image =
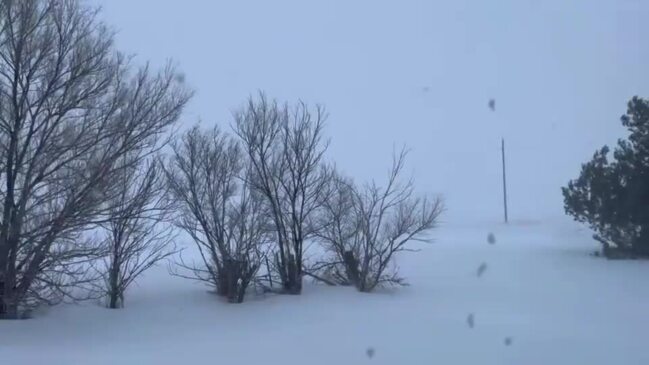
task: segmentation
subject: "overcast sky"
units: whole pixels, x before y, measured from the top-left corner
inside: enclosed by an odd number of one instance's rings
[[[118,30],[118,48],[138,55],[137,62],[149,60],[158,65],[170,58],[176,61],[197,93],[181,123],[189,126],[200,119],[204,125],[220,124],[226,128],[231,121],[231,111],[258,89],[281,100],[302,100],[326,105],[330,115],[327,130],[331,143],[328,157],[356,181],[385,177],[393,147],[407,144],[412,150],[408,164],[421,192],[445,194],[449,210],[447,220],[461,220],[469,217],[497,221],[502,215],[500,136],[506,137],[511,214],[514,219],[539,220],[563,216],[560,187],[578,174],[580,164],[590,157],[595,149],[625,135],[618,121],[631,95],[649,96],[649,45],[645,39],[649,32],[649,0],[564,1],[513,0],[501,1],[434,0],[364,1],[340,0],[240,0],[236,1],[186,0],[92,0],[103,7],[102,18]],[[491,97],[496,99],[495,114],[486,105]]]

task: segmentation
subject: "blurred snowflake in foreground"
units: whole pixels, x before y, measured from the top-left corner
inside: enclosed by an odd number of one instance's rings
[[[486,270],[488,265],[486,265],[488,264],[483,262],[478,268],[477,271],[477,276],[480,277],[483,275]]]
[[[475,324],[474,314],[472,313],[468,315],[467,319],[467,323],[470,328],[474,328]]]
[[[488,104],[489,108],[493,111],[495,111],[495,99],[490,99]]]
[[[367,347],[366,354],[370,359],[373,358],[373,357],[375,353],[375,349],[371,347],[369,347],[368,349]]]

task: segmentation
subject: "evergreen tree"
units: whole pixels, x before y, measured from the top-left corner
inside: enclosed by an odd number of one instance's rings
[[[620,139],[613,153],[613,158],[609,161],[608,157],[610,150],[606,145],[594,154],[593,159],[582,166],[581,174],[577,179],[570,181],[567,187],[562,188],[566,213],[573,216],[575,220],[589,225],[596,233],[594,237],[604,245],[604,254],[610,257],[614,252],[635,255],[649,255],[649,100],[635,97],[628,104],[627,113],[621,117],[622,124],[631,132],[627,140]]]

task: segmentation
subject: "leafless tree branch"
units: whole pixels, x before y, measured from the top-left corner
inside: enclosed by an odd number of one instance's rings
[[[48,271],[67,266],[77,258],[88,257],[97,249],[95,241],[82,239],[108,217],[111,199],[120,192],[118,178],[127,169],[146,159],[153,146],[178,118],[191,93],[178,83],[177,73],[171,65],[157,74],[146,67],[132,74],[128,60],[114,49],[112,32],[96,18],[97,11],[74,0],[0,0],[0,211],[0,317],[16,317],[21,308],[31,304],[55,300],[51,295],[73,286],[79,275],[49,275]],[[116,164],[128,155],[129,164]]]
[[[405,285],[404,280],[399,276],[393,264],[396,253],[413,250],[407,247],[409,241],[421,241],[426,242],[430,240],[428,233],[436,226],[437,220],[444,208],[440,198],[433,199],[415,196],[412,180],[400,185],[399,179],[404,167],[406,151],[402,150],[399,154],[395,155],[386,186],[382,187],[373,182],[360,188],[356,186],[349,180],[337,175],[330,179],[330,188],[326,202],[322,206],[319,218],[321,222],[317,237],[331,255],[330,261],[316,264],[311,270],[317,270],[341,284],[354,285],[361,291],[373,291],[378,285],[389,284]]]
[[[215,287],[219,295],[226,297],[232,302],[242,302],[248,285],[254,280],[265,255],[263,247],[267,240],[267,220],[261,205],[261,196],[255,191],[250,189],[246,177],[247,169],[239,145],[231,138],[223,133],[217,128],[207,132],[195,127],[186,133],[180,142],[173,145],[174,153],[166,172],[171,191],[180,204],[180,212],[177,225],[193,238],[202,260],[202,267],[182,261],[178,263],[178,267],[189,270],[196,279],[206,282]]]
[[[251,166],[248,182],[257,194],[263,197],[267,214],[271,217],[276,242],[275,265],[285,293],[300,294],[302,287],[304,242],[313,234],[313,228],[309,223],[311,217],[322,202],[323,192],[330,171],[323,168],[322,159],[328,143],[323,140],[323,131],[326,114],[324,108],[317,106],[313,109],[301,101],[292,107],[281,105],[260,93],[258,99],[250,98],[247,105],[235,114],[234,131],[240,139]]]
[[[106,256],[102,261],[103,265],[100,270],[103,281],[102,293],[108,298],[108,308],[123,307],[125,293],[131,284],[145,271],[176,252],[173,246],[174,233],[171,216],[173,205],[169,199],[160,163],[153,158],[129,169],[124,169],[119,181],[119,192],[111,200],[108,221],[101,225],[106,235]]]

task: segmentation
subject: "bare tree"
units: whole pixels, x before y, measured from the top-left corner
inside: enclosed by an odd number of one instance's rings
[[[147,66],[131,76],[127,59],[114,50],[112,32],[96,19],[97,12],[73,0],[0,0],[0,210],[0,317],[15,317],[28,306],[55,301],[70,293],[69,289],[85,279],[79,275],[88,272],[83,266],[97,249],[88,232],[108,216],[109,203],[119,191],[117,179],[128,166],[115,164],[125,155],[134,156],[128,163],[132,165],[147,157],[145,153],[135,153],[147,149],[177,120],[182,109],[191,95],[179,83],[176,71],[171,66],[154,75]]]
[[[217,293],[232,302],[243,302],[247,287],[254,279],[264,257],[263,246],[266,241],[267,223],[261,204],[261,197],[250,189],[243,174],[247,172],[243,155],[237,142],[221,132],[216,127],[209,133],[194,127],[183,136],[181,142],[174,145],[174,153],[170,165],[166,170],[169,183],[174,196],[181,204],[178,225],[193,238],[202,259],[202,265],[188,264],[181,260],[178,265],[190,271],[191,278],[206,282],[216,288]],[[187,276],[176,271],[176,275]]]
[[[292,108],[287,105],[280,106],[276,101],[269,101],[263,93],[256,99],[250,98],[246,106],[235,114],[234,132],[240,137],[251,164],[250,184],[256,192],[264,197],[266,207],[273,223],[277,243],[274,266],[278,273],[285,293],[299,294],[302,289],[304,241],[314,232],[308,223],[312,215],[322,202],[324,188],[328,178],[328,173],[321,163],[327,144],[322,138],[324,123],[326,116],[324,109],[318,106],[312,111],[305,103],[300,102]]]
[[[124,307],[124,295],[129,286],[145,271],[175,252],[172,242],[174,235],[171,219],[172,207],[166,193],[166,185],[159,162],[150,159],[130,169],[125,169],[119,181],[118,192],[110,203],[108,222],[102,224],[106,233],[107,255],[104,259],[101,273],[103,280],[102,292],[108,298],[108,308]]]
[[[344,263],[345,254],[350,248],[357,237],[360,227],[360,221],[357,215],[358,201],[357,188],[352,180],[342,176],[334,169],[327,188],[327,196],[315,217],[317,229],[315,236],[317,241],[322,245],[326,253],[330,256],[324,261],[317,257],[316,262],[304,271],[317,280],[332,285],[338,284],[345,285],[354,285],[350,278],[355,274],[347,272]]]
[[[317,264],[312,270],[324,271],[326,275],[341,284],[356,286],[360,292],[368,292],[383,284],[405,284],[394,265],[395,254],[410,250],[406,244],[411,241],[429,241],[428,233],[436,226],[437,220],[444,208],[440,198],[431,199],[415,196],[412,180],[400,185],[399,179],[404,167],[406,151],[402,150],[400,154],[395,156],[386,187],[380,187],[374,182],[360,188],[344,178],[338,177],[331,179],[332,188],[322,209],[320,219],[322,223],[317,235],[327,251],[333,255],[328,262]]]

